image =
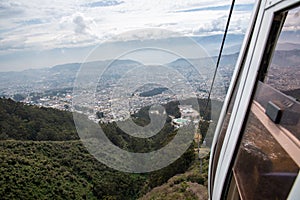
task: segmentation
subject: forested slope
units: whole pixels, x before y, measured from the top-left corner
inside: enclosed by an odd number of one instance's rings
[[[110,168],[99,162],[91,155],[88,152],[77,136],[72,117],[72,113],[53,109],[26,105],[7,99],[0,99],[0,186],[0,193],[1,199],[120,199],[136,199],[149,191],[154,187],[158,186],[166,182],[170,178],[176,174],[185,172],[194,161],[195,157],[193,144],[179,159],[169,166],[158,171],[142,174],[133,174],[120,172]],[[101,125],[110,139],[117,145],[126,150],[135,151],[147,152],[165,145],[177,133],[168,122],[158,136],[152,138],[148,141],[139,141],[134,140],[118,129],[115,123]],[[135,118],[138,123],[143,124],[147,123],[147,119],[140,116]],[[143,145],[147,142],[149,145]]]

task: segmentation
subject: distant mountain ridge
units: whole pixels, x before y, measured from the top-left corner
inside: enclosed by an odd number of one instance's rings
[[[7,92],[14,90],[16,94],[17,93],[28,93],[33,91],[37,92],[41,92],[47,90],[73,87],[74,81],[82,63],[67,63],[69,64],[58,65],[48,68],[34,69],[30,69],[19,72],[0,72],[0,96],[2,96]],[[112,63],[113,66],[125,65],[131,67],[137,66],[141,64],[137,62],[130,60],[118,60],[113,62],[111,61],[98,61],[85,63],[85,65],[91,65],[94,67],[101,67],[105,69],[105,67]]]
[[[300,49],[300,44],[290,43],[286,42],[288,43],[278,43],[276,47],[278,49],[276,50],[284,51],[288,51]]]
[[[273,58],[272,64],[279,65],[277,66],[283,67],[287,66],[292,67],[299,67],[300,59],[299,57],[300,53],[300,49],[295,49],[293,50],[275,51]]]
[[[0,72],[0,97],[12,91],[16,93],[27,93],[33,90],[38,91],[43,91],[52,89],[67,88],[73,87],[74,81],[78,72],[80,69],[81,63],[70,63],[66,64],[54,66],[50,68],[32,69],[19,72]],[[93,67],[104,67],[110,64],[115,67],[113,72],[107,71],[107,74],[112,75],[109,73],[115,73],[120,76],[127,70],[142,64],[132,60],[117,60],[113,61],[109,60],[106,61],[98,61],[85,63],[85,65],[93,65]],[[291,50],[282,50],[274,52],[276,55],[273,63],[280,66],[285,66],[288,62],[290,66],[297,66],[299,59],[300,49],[295,49]],[[215,63],[206,64],[210,61],[216,62],[217,57],[211,57],[213,58],[190,59],[179,59],[169,63],[167,65],[178,70],[181,73],[189,65],[187,61],[192,61],[193,63],[204,64],[204,68],[209,73],[213,71],[212,68],[215,67]],[[220,67],[231,66],[231,71],[234,67],[239,53],[232,54],[224,55],[221,60]],[[192,69],[189,73],[193,74]]]

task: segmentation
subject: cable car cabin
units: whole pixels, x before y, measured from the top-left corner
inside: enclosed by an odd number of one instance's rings
[[[256,2],[250,25],[241,50],[231,84],[221,114],[216,130],[213,142],[210,159],[209,186],[210,199],[250,200],[269,199],[300,199],[300,178],[299,174],[300,158],[300,67],[300,0],[262,0]]]

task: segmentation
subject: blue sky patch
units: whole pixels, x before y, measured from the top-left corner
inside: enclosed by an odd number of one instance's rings
[[[102,0],[104,1],[99,1],[93,2],[86,4],[85,5],[85,6],[90,7],[106,7],[119,5],[123,3],[124,3],[124,1],[110,0]]]
[[[177,11],[175,12],[191,12],[206,11],[210,11],[208,10],[214,11],[229,10],[230,6],[231,5],[223,5],[225,6],[220,6],[206,7],[190,9]],[[237,4],[236,6],[235,4],[234,10],[239,11],[251,11],[253,8],[253,4]]]
[[[21,24],[29,25],[42,24],[44,23],[44,21],[40,19],[28,19],[30,20],[25,20],[18,22]]]

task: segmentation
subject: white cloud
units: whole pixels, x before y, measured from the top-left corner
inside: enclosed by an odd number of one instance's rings
[[[300,22],[299,24],[300,18],[300,9],[298,8],[295,9],[290,11],[288,14],[284,24],[283,30],[286,31],[299,31],[300,29]]]
[[[79,15],[73,18],[73,22],[75,25],[75,33],[84,34],[85,34],[88,28],[88,27],[86,23],[86,22],[81,15]]]
[[[6,53],[13,51],[24,49],[38,50],[71,47],[76,47],[94,45],[102,41],[113,38],[120,38],[115,36],[124,32],[144,28],[159,27],[185,35],[204,35],[213,34],[217,31],[221,31],[224,26],[225,22],[224,16],[228,14],[228,10],[211,10],[207,11],[203,10],[195,12],[175,12],[179,10],[229,5],[232,2],[228,0],[166,0],[161,1],[155,0],[107,0],[103,1],[97,0],[77,0],[73,1],[49,0],[37,0],[17,1],[5,0],[0,3],[0,17],[6,20],[0,20],[0,41],[2,52],[6,49]],[[245,25],[236,20],[237,27],[236,31],[241,32]],[[246,0],[238,0],[238,4],[246,4],[254,1]],[[249,17],[249,11],[245,12],[241,11],[239,15]]]
[[[213,19],[208,23],[201,24],[199,28],[193,32],[195,35],[200,34],[214,32],[220,32],[224,31],[224,29],[226,21],[226,16],[223,15],[223,16],[216,18],[218,19]]]

